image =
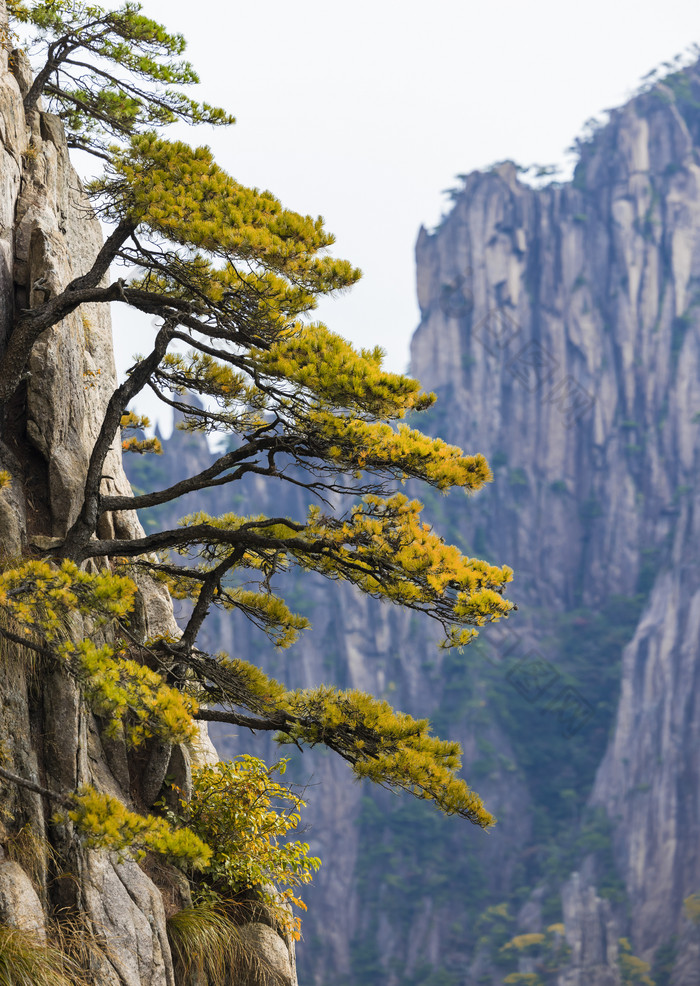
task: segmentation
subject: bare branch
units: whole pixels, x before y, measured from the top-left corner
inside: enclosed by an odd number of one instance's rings
[[[260,467],[253,463],[242,466],[229,475],[221,476],[222,473],[239,463],[270,449],[290,452],[290,441],[283,437],[274,437],[247,444],[220,457],[213,465],[194,476],[185,479],[164,490],[134,497],[126,496],[116,496],[102,497],[100,505],[100,512],[143,509],[171,501],[188,493],[236,481],[249,472],[268,476],[277,475],[276,471]]]
[[[212,710],[200,708],[193,718],[200,721],[217,722],[222,722],[247,728],[252,730],[269,731],[285,731],[285,727],[290,721],[288,717],[281,713],[271,719],[261,719],[221,710]]]
[[[51,74],[58,69],[64,58],[78,46],[69,46],[70,35],[66,35],[49,45],[47,52],[47,61],[36,76],[23,101],[25,115],[29,115],[36,108],[38,101]]]
[[[0,636],[18,645],[29,649],[45,657],[54,658],[57,656],[50,649],[36,643],[10,631],[0,626]]]
[[[73,799],[57,792],[53,792],[32,781],[26,779],[9,771],[4,768],[0,767],[0,776],[14,784],[29,790],[40,795],[45,798],[55,801],[67,807],[73,807],[74,803]]]
[[[79,554],[81,562],[89,557],[108,556],[136,557],[153,552],[208,543],[266,549],[296,549],[310,554],[321,555],[327,548],[320,542],[311,542],[299,539],[275,539],[254,534],[248,525],[235,530],[229,530],[206,524],[200,524],[187,527],[157,532],[140,538],[128,539],[92,540],[84,545]],[[294,525],[284,517],[275,521],[302,530],[301,525]]]
[[[112,159],[109,155],[95,148],[88,141],[80,141],[76,139],[67,138],[66,142],[69,149],[75,149],[83,151],[95,157],[108,163],[110,163]]]

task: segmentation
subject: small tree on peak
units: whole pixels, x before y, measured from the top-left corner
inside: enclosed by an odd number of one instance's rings
[[[33,111],[42,96],[65,123],[68,145],[109,160],[109,145],[112,140],[128,141],[132,135],[181,120],[191,123],[228,124],[235,121],[225,110],[191,100],[180,88],[199,83],[199,78],[190,63],[180,58],[186,47],[184,36],[167,32],[163,26],[143,15],[141,3],[128,0],[114,10],[73,0],[7,0],[8,13],[19,24],[31,25],[36,32],[30,48],[40,62],[37,74],[24,100],[25,112]]]

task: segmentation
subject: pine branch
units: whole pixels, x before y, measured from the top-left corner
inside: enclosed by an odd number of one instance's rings
[[[127,137],[132,132],[126,125],[121,123],[114,117],[101,112],[94,103],[89,103],[79,98],[75,94],[60,88],[57,84],[46,83],[43,90],[48,95],[62,100],[71,104],[92,118],[100,121],[113,130]]]
[[[186,652],[190,651],[193,646],[216,593],[220,591],[221,581],[226,574],[240,562],[244,554],[244,548],[238,547],[207,575],[198,594],[194,608],[179,642],[180,647]]]
[[[157,333],[153,351],[148,357],[136,364],[123,384],[115,390],[107,406],[100,432],[92,452],[84,489],[84,502],[79,516],[69,531],[62,547],[63,556],[83,560],[89,556],[84,553],[86,544],[95,531],[99,514],[100,488],[105,460],[119,428],[122,416],[129,402],[140,392],[166,352],[171,337],[172,325],[167,322]]]
[[[33,345],[45,330],[57,324],[81,305],[88,302],[118,300],[123,289],[121,284],[117,282],[106,288],[98,286],[122,245],[131,234],[133,227],[131,220],[124,219],[103,244],[91,268],[87,273],[74,279],[61,294],[34,309],[23,311],[11,335],[0,365],[0,407],[8,401],[21,382]]]

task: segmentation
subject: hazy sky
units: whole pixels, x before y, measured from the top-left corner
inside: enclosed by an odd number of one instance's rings
[[[489,2],[356,0],[352,5],[311,0],[234,3],[218,0],[143,0],[144,11],[189,38],[188,54],[202,76],[201,98],[224,105],[237,115],[237,125],[226,130],[189,132],[189,140],[213,145],[220,163],[243,183],[271,189],[290,209],[322,215],[337,239],[335,252],[363,268],[365,278],[350,293],[323,305],[317,316],[359,345],[383,345],[389,368],[406,369],[410,336],[418,322],[414,280],[414,244],[421,223],[432,228],[449,205],[441,191],[456,184],[454,176],[508,157],[522,163],[566,163],[566,150],[587,119],[625,100],[647,71],[700,40],[700,10],[696,1],[592,0],[583,5],[551,0]],[[123,367],[134,350],[144,350],[143,324],[130,326],[121,314],[114,320],[119,363]]]

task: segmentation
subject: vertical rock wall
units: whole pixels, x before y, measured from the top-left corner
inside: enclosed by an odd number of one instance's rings
[[[602,605],[614,595],[635,593],[643,571],[653,584],[638,626],[622,657],[620,698],[614,730],[596,778],[590,804],[603,808],[612,824],[616,862],[625,884],[629,913],[611,924],[608,904],[595,895],[600,873],[580,871],[564,888],[565,922],[578,969],[561,981],[598,986],[615,981],[616,937],[628,933],[641,957],[651,961],[657,949],[675,939],[678,951],[673,986],[697,982],[685,956],[698,945],[683,911],[683,899],[700,890],[700,761],[698,552],[700,412],[700,167],[698,99],[700,71],[696,65],[614,112],[608,124],[584,148],[572,183],[535,190],[522,183],[513,164],[468,176],[449,216],[432,236],[422,232],[416,248],[422,320],[412,343],[412,371],[449,404],[443,423],[447,438],[485,452],[496,465],[495,497],[482,498],[478,506],[490,553],[507,559],[516,571],[522,623],[540,640],[547,635],[552,610]]]

